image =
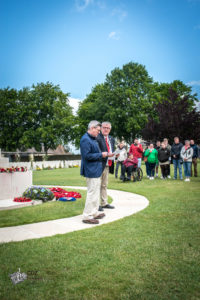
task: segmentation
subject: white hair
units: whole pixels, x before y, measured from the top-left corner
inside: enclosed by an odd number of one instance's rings
[[[110,127],[111,129],[111,123],[108,121],[104,121],[103,123],[102,121],[102,126],[108,124]]]
[[[101,126],[101,123],[100,122],[96,120],[94,120],[90,121],[90,123],[88,125],[88,129],[90,129],[96,127]]]

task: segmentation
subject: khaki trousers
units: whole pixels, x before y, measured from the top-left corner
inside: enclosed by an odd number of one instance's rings
[[[101,177],[97,177],[99,178],[86,178],[87,188],[87,194],[84,211],[83,212],[83,219],[85,220],[92,219],[98,215],[100,193]]]
[[[100,197],[100,205],[103,206],[107,205],[108,203],[107,187],[108,183],[109,167],[110,166],[106,166],[102,174],[101,179]]]
[[[192,164],[193,166],[191,166],[191,176],[193,176],[193,173],[192,170],[194,166],[194,176],[197,177],[197,158],[193,158],[192,160]]]

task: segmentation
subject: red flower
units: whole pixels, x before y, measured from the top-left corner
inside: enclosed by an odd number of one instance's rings
[[[15,197],[13,201],[16,202],[28,202],[33,201],[29,198],[23,197],[16,197],[16,199]]]
[[[10,168],[3,169],[5,168],[0,168],[0,173],[6,173],[21,172],[19,171],[23,172],[27,171],[27,167],[20,167],[22,168],[16,167],[17,168],[12,167]]]
[[[56,199],[64,197],[70,197],[77,198],[81,198],[81,194],[77,192],[70,191],[70,192],[58,187],[52,187],[54,188],[50,188],[50,189],[53,193],[56,198]]]

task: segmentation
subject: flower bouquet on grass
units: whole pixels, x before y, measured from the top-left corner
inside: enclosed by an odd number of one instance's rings
[[[16,202],[31,202],[32,200],[30,198],[22,197],[15,197],[13,201]]]
[[[34,186],[27,189],[26,190],[23,194],[23,196],[29,198],[33,200],[42,200],[44,202],[50,201],[54,199],[54,195],[52,191],[50,189],[42,187],[36,187]]]
[[[53,187],[55,188],[50,188],[50,189],[53,193],[57,200],[62,201],[76,201],[76,198],[81,198],[81,194],[80,193],[71,191],[71,192],[58,187]]]

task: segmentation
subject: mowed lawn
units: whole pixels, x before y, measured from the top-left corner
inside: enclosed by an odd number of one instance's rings
[[[122,190],[143,195],[150,201],[150,205],[144,210],[136,214],[112,223],[89,229],[52,237],[5,244],[0,244],[0,259],[1,263],[0,276],[0,299],[59,299],[82,299],[86,300],[101,299],[137,299],[200,299],[200,177],[194,178],[189,182],[157,179],[150,181],[145,178],[140,182],[122,182],[110,174],[109,181],[109,188]],[[34,171],[34,184],[49,185],[64,185],[85,186],[85,180],[79,176],[80,169],[60,169],[49,171]],[[8,275],[19,270],[28,274],[28,279],[21,283],[13,285]]]

